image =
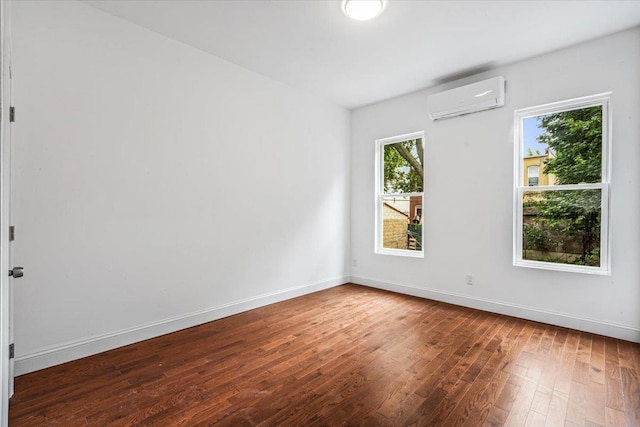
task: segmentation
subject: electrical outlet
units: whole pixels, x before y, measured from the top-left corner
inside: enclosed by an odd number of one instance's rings
[[[466,277],[466,284],[469,285],[473,285],[473,279],[474,279],[472,274],[467,274]]]
[[[354,267],[358,267],[358,263],[357,259],[353,259],[352,262],[352,266]]]

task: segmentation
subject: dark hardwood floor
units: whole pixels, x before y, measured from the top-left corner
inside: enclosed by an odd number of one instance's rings
[[[10,426],[229,425],[308,426],[315,425],[452,426],[457,425],[640,426],[640,345],[628,342],[446,304],[352,285],[346,285],[294,299],[19,377],[10,406]]]

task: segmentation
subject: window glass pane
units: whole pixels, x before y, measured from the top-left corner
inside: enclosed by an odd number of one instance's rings
[[[400,197],[382,197],[382,247],[386,249],[422,250],[422,196],[404,196]]]
[[[383,146],[384,180],[384,193],[402,193],[423,192],[423,154],[422,139],[412,139],[410,140],[389,144]]]
[[[522,169],[525,174],[523,181],[524,186],[530,185],[526,172],[530,166],[538,166],[540,170],[538,185],[559,185],[602,182],[602,105],[579,109],[530,117],[523,120],[523,165]]]
[[[539,181],[539,166],[528,166],[527,171],[528,185],[530,186],[534,186],[538,185]]]
[[[587,190],[523,191],[523,219],[522,259],[528,260],[600,267],[601,199],[601,189],[589,189]]]

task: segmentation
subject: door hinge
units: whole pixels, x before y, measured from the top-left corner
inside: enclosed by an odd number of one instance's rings
[[[9,359],[11,359],[15,358],[15,344],[13,343],[9,345]]]
[[[9,229],[9,241],[14,241],[15,239],[15,226],[10,226]]]
[[[15,122],[15,108],[14,106],[10,106],[9,116],[10,122]]]

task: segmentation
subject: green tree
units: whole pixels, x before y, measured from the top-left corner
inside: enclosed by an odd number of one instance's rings
[[[546,115],[539,118],[539,125],[544,131],[538,138],[539,142],[547,146],[551,155],[545,162],[544,174],[554,174],[558,185],[601,182],[602,150],[602,108],[598,106]],[[600,261],[599,257],[601,214],[601,190],[562,190],[543,192],[529,204],[535,205],[537,213],[533,226],[538,228],[545,235],[560,244],[558,250],[562,252],[576,252],[570,248],[572,242],[580,246],[579,257],[565,262],[587,265],[599,265]]]
[[[414,139],[406,141],[390,144],[384,146],[384,192],[404,193],[419,192],[423,191],[423,148],[421,139]]]
[[[545,192],[545,196],[538,203],[538,216],[535,221],[542,229],[546,229],[548,234],[555,236],[552,240],[560,241],[560,252],[575,252],[571,248],[571,241],[579,250],[579,257],[571,263],[586,265],[599,265],[599,256],[593,256],[599,252],[600,240],[600,227],[601,217],[600,213],[601,197],[600,190],[567,190]]]
[[[545,161],[544,174],[555,174],[557,184],[567,184],[592,183],[601,181],[602,137],[602,110],[600,106],[580,109],[546,115],[539,118],[540,127],[545,130],[538,138],[539,143],[547,145],[553,155]]]

